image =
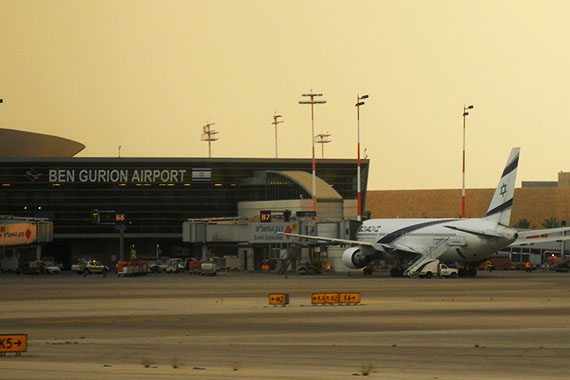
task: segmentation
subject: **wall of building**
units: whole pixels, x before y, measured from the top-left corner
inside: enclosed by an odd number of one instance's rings
[[[559,172],[558,175],[558,186],[561,187],[570,187],[570,172]]]
[[[357,218],[357,200],[347,199],[345,199],[343,205],[343,211],[344,219],[356,220]]]
[[[459,218],[461,214],[461,189],[444,189],[442,190],[369,190],[367,196],[366,209],[371,211],[373,218]],[[541,228],[544,220],[553,217],[560,221],[565,220],[570,223],[570,187],[555,187],[551,188],[516,188],[511,221],[511,226],[524,217],[530,221],[532,227]],[[486,212],[495,189],[472,189],[466,191],[466,215],[470,218],[482,217]]]

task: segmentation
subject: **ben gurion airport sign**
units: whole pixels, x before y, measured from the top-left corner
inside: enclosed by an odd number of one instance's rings
[[[194,181],[211,181],[211,168],[203,168],[181,169],[176,169],[48,169],[47,176],[49,183],[176,183]],[[28,170],[25,175],[34,181],[41,180],[42,173],[39,173],[33,170]]]

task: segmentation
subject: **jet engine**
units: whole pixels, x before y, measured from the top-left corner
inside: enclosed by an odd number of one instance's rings
[[[372,257],[371,255],[364,252],[361,247],[352,247],[345,250],[342,255],[342,261],[344,265],[348,268],[353,269],[359,269],[364,267],[371,261]]]

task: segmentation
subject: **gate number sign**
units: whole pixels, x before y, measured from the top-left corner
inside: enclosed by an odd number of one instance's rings
[[[263,223],[270,223],[271,221],[271,211],[260,211],[260,222]]]

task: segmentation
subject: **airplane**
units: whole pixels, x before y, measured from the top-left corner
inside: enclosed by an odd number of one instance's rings
[[[460,276],[476,276],[477,267],[493,254],[518,240],[519,234],[518,230],[508,227],[513,203],[515,184],[520,152],[520,148],[513,148],[509,156],[485,216],[481,218],[449,219],[370,219],[363,222],[356,231],[356,240],[350,240],[289,233],[280,233],[287,236],[352,246],[342,253],[342,262],[348,269],[358,269],[366,267],[372,260],[382,260],[394,264],[390,271],[391,277],[402,277],[413,273],[424,264],[432,260],[438,259],[444,262],[461,264]],[[537,236],[536,232],[525,232],[522,244],[529,243],[528,236]],[[537,232],[545,233],[545,229]]]

